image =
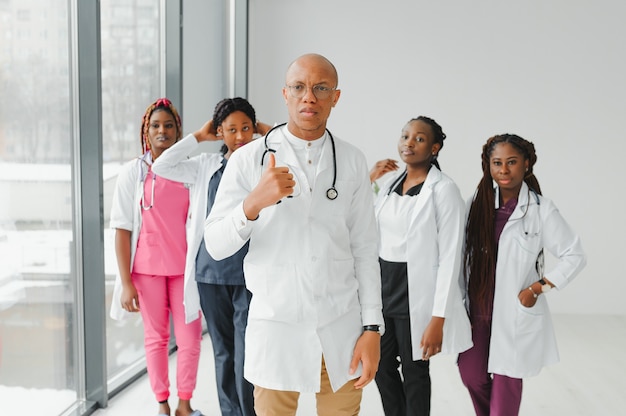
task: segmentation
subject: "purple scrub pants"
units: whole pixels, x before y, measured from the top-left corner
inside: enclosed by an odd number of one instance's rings
[[[522,391],[522,379],[514,378],[502,375],[487,373],[491,330],[491,321],[478,320],[473,325],[472,329],[473,347],[459,355],[458,364],[461,377],[470,394],[477,416],[514,416],[519,414]]]

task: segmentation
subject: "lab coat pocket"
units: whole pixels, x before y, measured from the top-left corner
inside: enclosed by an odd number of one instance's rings
[[[269,320],[281,322],[294,323],[301,321],[302,316],[301,309],[301,303],[299,286],[294,264],[266,266],[244,262],[244,273],[248,290],[253,294],[249,310],[249,319]]]
[[[526,254],[531,257],[536,257],[539,252],[541,248],[542,240],[541,230],[531,231],[533,230],[527,230],[519,234],[515,240],[518,248],[524,254]]]
[[[528,308],[521,304],[518,298],[517,302],[516,321],[517,334],[527,334],[539,332],[541,331],[543,322],[543,314],[538,304],[532,307]]]
[[[543,309],[539,303],[530,308],[525,308],[518,300],[516,314],[516,325],[515,348],[517,352],[516,357],[516,367],[525,369],[534,368],[542,362],[544,351],[544,343],[543,330],[544,320]]]
[[[542,234],[540,229],[532,229],[532,228],[522,232],[514,239],[515,243],[515,251],[514,255],[508,256],[507,259],[511,264],[517,264],[517,270],[520,276],[526,276],[530,270],[535,268],[537,258],[542,248],[543,244]]]

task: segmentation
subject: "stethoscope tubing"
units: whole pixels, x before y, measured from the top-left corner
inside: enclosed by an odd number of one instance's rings
[[[397,178],[394,181],[388,189],[386,195],[388,197],[403,179],[406,178],[408,171],[405,169],[403,173]]]
[[[337,198],[338,194],[336,187],[337,170],[336,151],[335,145],[334,138],[331,132],[326,128],[325,130],[329,135],[332,148],[333,164],[333,179],[331,187],[326,191],[326,195],[329,200],[333,200]],[[268,142],[268,138],[271,133],[277,128],[285,126],[288,123],[281,123],[271,128],[266,134],[264,138],[264,145],[265,149],[261,157],[261,166],[263,166],[264,160],[267,153],[274,153],[277,151],[269,147]]]
[[[144,164],[150,167],[150,165],[146,159],[149,153],[150,152],[146,152],[141,158],[140,165],[140,174],[141,198],[141,206],[143,210],[150,210],[154,205],[155,190],[156,174],[153,173],[151,188],[151,192],[150,205],[146,206],[145,203],[145,184],[146,178],[149,172],[149,168],[144,175]]]

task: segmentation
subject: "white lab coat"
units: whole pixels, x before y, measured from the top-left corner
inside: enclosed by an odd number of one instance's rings
[[[465,205],[458,188],[452,180],[433,165],[429,172],[419,195],[412,197],[415,201],[408,223],[406,249],[410,324],[413,360],[422,359],[420,344],[423,333],[433,316],[444,317],[442,353],[458,353],[472,347],[470,322],[462,299],[464,284],[460,272],[465,219],[464,215]],[[375,207],[377,217],[388,198],[388,190],[404,172],[389,179],[379,192]]]
[[[352,145],[335,138],[338,198],[332,201],[326,198],[326,191],[333,182],[332,148],[328,136],[322,149],[313,193],[309,190],[307,179],[291,146],[283,134],[286,126],[274,130],[269,137],[269,147],[276,150],[277,167],[286,164],[293,168],[301,189],[301,195],[263,209],[256,221],[246,221],[241,202],[257,184],[267,163],[267,156],[261,161],[265,148],[262,139],[247,145],[231,155],[205,228],[205,243],[210,254],[217,260],[233,255],[249,238],[249,250],[243,264],[247,288],[252,292],[245,346],[245,377],[252,383],[269,389],[305,392],[319,392],[322,354],[325,360],[332,388],[336,390],[350,380],[360,376],[361,368],[353,375],[349,375],[349,366],[356,341],[362,333],[362,325],[383,323],[379,265],[377,259],[377,232],[366,162],[362,153]]]
[[[503,229],[499,242],[496,269],[495,286],[488,368],[488,372],[516,378],[523,378],[538,374],[542,367],[558,362],[559,358],[553,326],[547,300],[551,294],[540,295],[533,307],[527,308],[520,304],[518,294],[539,279],[536,267],[536,261],[542,247],[558,259],[556,266],[544,275],[559,290],[565,288],[587,263],[579,238],[563,218],[552,201],[533,193],[524,182],[519,194],[517,206]],[[497,206],[499,199],[499,190],[497,187],[495,199]]]
[[[143,162],[141,158],[137,158],[128,162],[123,166],[118,175],[112,201],[110,221],[110,227],[114,229],[122,229],[131,231],[131,251],[130,264],[132,269],[135,254],[142,220],[141,213],[141,199],[143,182],[141,182],[142,166]],[[134,315],[121,308],[122,283],[119,271],[116,271],[116,276],[110,312],[111,319],[120,320],[128,318]],[[132,205],[128,202],[132,200]]]
[[[184,284],[184,299],[187,323],[196,319],[200,308],[200,302],[198,288],[195,279],[196,258],[204,233],[204,224],[206,217],[208,185],[212,176],[222,165],[223,155],[216,153],[202,153],[193,157],[188,156],[198,148],[198,142],[193,134],[189,134],[160,155],[154,163],[152,167],[153,172],[167,179],[188,184],[190,193],[190,202],[187,226],[187,250],[185,263]]]
[[[110,227],[116,229],[122,229],[131,231],[131,271],[133,263],[142,222],[141,209],[142,184],[141,179],[143,160],[137,158],[125,164],[118,176],[112,202]],[[190,322],[200,317],[200,303],[196,285],[187,285],[186,279],[183,300],[185,308],[186,323]],[[121,278],[118,271],[116,277],[110,313],[111,318],[118,320],[124,319],[134,315],[122,309],[120,301],[122,290]],[[190,207],[186,223],[187,259],[191,256],[189,249],[193,243],[192,235],[193,227],[191,213],[199,198],[197,187],[190,189]],[[197,233],[202,234],[202,223],[205,218],[202,214],[201,225],[196,225]],[[188,268],[190,262],[186,261],[185,276],[190,272]],[[147,168],[144,164],[143,173],[145,175]],[[165,151],[157,160],[164,156]]]

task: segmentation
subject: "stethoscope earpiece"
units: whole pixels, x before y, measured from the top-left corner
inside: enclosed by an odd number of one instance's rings
[[[333,159],[333,179],[331,187],[326,191],[326,195],[329,200],[335,200],[338,196],[338,192],[335,187],[336,183],[337,170],[336,153],[334,138],[331,132],[327,128],[326,131],[329,135],[332,147]],[[276,129],[280,127],[284,126],[288,123],[282,123],[271,128],[266,134],[264,138],[264,142],[265,150],[262,155],[261,160],[261,166],[263,166],[264,160],[267,153],[274,153],[277,151],[268,146],[268,138],[270,134]]]

